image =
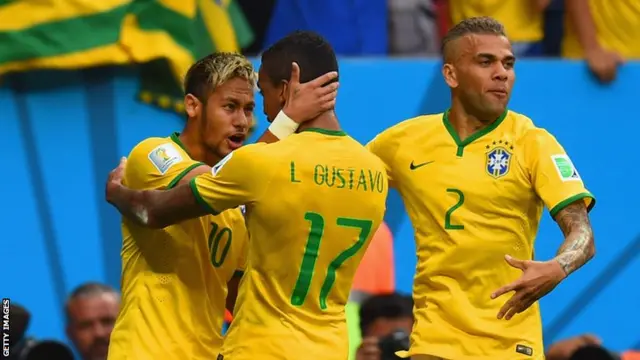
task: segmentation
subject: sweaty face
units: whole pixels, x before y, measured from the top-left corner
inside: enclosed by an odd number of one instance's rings
[[[454,48],[453,68],[455,73],[455,83],[453,84],[448,80],[449,86],[453,85],[454,91],[471,110],[492,120],[500,116],[506,109],[508,104],[515,79],[515,73],[514,68],[515,60],[510,43],[506,37],[495,35],[477,35],[473,34],[454,41],[458,43],[451,44]]]
[[[83,359],[92,360],[105,360],[107,356],[110,336],[114,326],[119,310],[119,299],[115,294],[105,293],[104,294],[82,297],[71,300],[68,307],[69,322],[67,332],[69,337],[81,355]]]
[[[238,77],[229,80],[216,88],[214,92],[209,96],[201,114],[202,118],[200,123],[202,127],[201,134],[208,150],[215,154],[221,159],[234,150],[242,146],[248,134],[255,105],[254,98],[254,90],[250,81]]]
[[[282,109],[284,105],[283,87],[279,86],[277,87],[273,85],[262,66],[261,65],[259,72],[258,86],[263,99],[263,106],[264,112],[269,122],[273,121],[277,115]]]

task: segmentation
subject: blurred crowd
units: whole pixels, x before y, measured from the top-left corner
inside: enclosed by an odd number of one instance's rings
[[[274,0],[260,1],[260,5],[248,0],[239,0],[256,36],[243,50],[246,54],[255,54],[277,39],[296,29],[307,29],[320,32],[331,42],[339,54],[353,56],[433,56],[439,54],[441,38],[450,26],[466,18],[481,16],[491,16],[504,24],[517,56],[532,57],[563,57],[573,59],[585,59],[590,68],[601,81],[608,82],[614,80],[619,66],[626,59],[640,59],[640,2],[636,0],[397,0],[348,1],[331,0],[320,3],[297,0]]]

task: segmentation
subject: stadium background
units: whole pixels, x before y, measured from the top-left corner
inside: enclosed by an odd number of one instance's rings
[[[33,71],[4,77],[0,91],[0,129],[3,141],[3,177],[0,195],[5,202],[0,211],[4,231],[0,239],[3,271],[0,293],[22,303],[34,314],[30,332],[38,337],[65,340],[63,304],[69,291],[83,282],[94,280],[118,286],[120,266],[120,235],[118,214],[103,201],[103,185],[107,172],[139,141],[150,136],[164,136],[181,129],[184,120],[175,113],[153,107],[138,100],[141,74],[138,67],[95,67],[87,69],[66,71]],[[608,348],[621,350],[640,347],[639,312],[640,236],[637,183],[640,175],[634,138],[640,130],[636,108],[640,78],[640,62],[629,62],[621,69],[615,82],[605,86],[595,81],[582,61],[526,59],[518,62],[516,84],[510,108],[526,114],[557,137],[572,157],[589,189],[595,194],[598,203],[592,214],[597,246],[596,258],[541,301],[546,343],[586,332],[597,334]],[[425,113],[440,112],[448,107],[448,91],[440,76],[440,61],[433,59],[365,58],[341,58],[341,85],[337,111],[344,128],[354,138],[364,143],[382,130],[404,119]],[[386,221],[393,233],[397,292],[410,293],[415,264],[412,228],[397,193],[389,197]],[[551,258],[561,242],[561,233],[546,213],[536,243],[536,258]],[[266,127],[262,109],[257,106],[258,134]]]

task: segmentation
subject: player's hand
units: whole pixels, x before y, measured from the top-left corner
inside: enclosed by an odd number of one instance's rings
[[[528,308],[534,303],[555,288],[567,275],[556,260],[544,261],[518,260],[506,254],[505,259],[508,264],[513,267],[523,271],[522,276],[515,281],[495,291],[491,296],[492,300],[512,291],[516,292],[512,296],[503,306],[498,313],[497,318],[509,320],[516,314],[522,312]]]
[[[618,66],[624,63],[624,59],[617,53],[599,47],[597,48],[586,52],[585,57],[589,68],[600,81],[604,83],[607,83],[615,80]]]
[[[107,201],[111,204],[116,205],[115,201],[115,197],[119,188],[121,187],[124,175],[124,170],[126,165],[127,159],[124,157],[122,157],[118,166],[113,170],[109,173],[108,180],[106,186],[106,192],[105,196]]]
[[[551,345],[545,355],[546,355],[547,360],[564,360],[568,359],[579,349],[586,346],[601,345],[601,340],[593,335],[587,334],[559,341]]]
[[[376,337],[367,337],[363,339],[363,340],[356,353],[356,360],[381,360],[381,351],[379,347],[379,339]]]
[[[297,123],[301,123],[312,119],[325,112],[334,108],[336,102],[338,82],[331,83],[325,86],[324,85],[338,77],[337,72],[333,71],[320,76],[315,79],[305,83],[300,83],[300,69],[297,63],[293,62],[291,76],[287,87],[286,100],[283,110],[286,115]]]

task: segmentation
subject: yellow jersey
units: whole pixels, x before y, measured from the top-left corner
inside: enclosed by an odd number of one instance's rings
[[[226,336],[222,352],[218,359],[250,360],[312,359],[345,360],[349,354],[345,307],[358,265],[371,239],[383,218],[388,185],[383,163],[362,146],[343,132],[320,129],[310,129],[273,144],[252,144],[235,151],[213,168],[212,173],[200,175],[190,181],[195,197],[211,212],[246,204],[248,229],[251,236],[246,270],[240,284],[236,313]]]
[[[628,59],[640,59],[640,1],[636,0],[585,0],[588,4],[596,28],[597,42],[605,49],[616,52]],[[565,22],[564,36],[562,46],[562,53],[563,57],[572,58],[581,58],[584,56],[582,47],[578,41],[577,34],[567,15]]]
[[[222,332],[228,281],[244,267],[248,236],[241,209],[233,209],[216,216],[207,216],[187,221],[158,230],[139,227],[126,220],[122,222],[123,242],[121,254],[122,258],[122,300],[121,309],[111,336],[108,360],[134,359],[139,360],[184,360],[215,359],[222,344]],[[132,189],[171,189],[191,170],[204,164],[191,159],[176,134],[168,138],[148,138],[137,145],[129,155],[123,182]]]
[[[449,0],[449,10],[453,26],[464,20],[472,17],[489,16],[497,20],[504,25],[508,38],[513,42],[537,42],[543,40],[543,13],[533,9],[533,2],[529,1],[515,0]],[[530,8],[523,3],[531,3]]]
[[[490,126],[461,142],[445,114],[421,116],[401,123],[383,132],[368,144],[369,149],[383,160],[387,168],[391,186],[398,189],[414,228],[418,259],[413,289],[415,322],[411,338],[410,355],[430,355],[454,360],[539,359],[544,357],[540,314],[537,303],[508,321],[497,319],[498,311],[510,296],[490,299],[492,292],[520,277],[523,272],[509,266],[503,258],[508,254],[518,259],[533,260],[534,242],[544,205],[554,215],[570,203],[583,199],[590,209],[594,202],[570,159],[555,138],[543,129],[535,127],[529,118],[509,110]]]

